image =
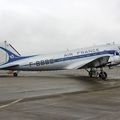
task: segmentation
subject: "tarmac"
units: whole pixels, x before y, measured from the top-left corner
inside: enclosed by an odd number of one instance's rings
[[[105,81],[98,78],[88,78],[86,70],[73,70],[61,71],[39,72],[21,72],[18,77],[13,77],[2,72],[0,74],[0,120],[57,120],[120,120],[120,67],[115,67],[114,69],[110,69],[106,68],[105,70],[108,74],[108,80]]]

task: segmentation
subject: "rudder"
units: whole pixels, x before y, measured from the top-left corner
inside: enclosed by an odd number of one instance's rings
[[[0,46],[0,65],[4,65],[3,64],[11,62],[15,60],[15,59],[20,57],[21,55],[17,52],[18,51],[11,46],[13,45],[11,45],[5,41],[6,42],[1,43]]]

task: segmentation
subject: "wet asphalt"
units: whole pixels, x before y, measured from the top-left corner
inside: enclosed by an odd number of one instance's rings
[[[13,77],[10,75],[6,75],[4,72],[0,74],[0,120],[28,120],[101,120],[106,119],[113,120],[119,120],[120,118],[120,92],[120,67],[109,70],[108,68],[104,69],[108,72],[108,80],[104,81],[98,78],[88,78],[86,70],[74,70],[47,72],[21,72],[17,78]]]

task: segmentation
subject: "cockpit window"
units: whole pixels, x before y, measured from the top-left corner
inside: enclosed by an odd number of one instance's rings
[[[115,55],[120,55],[119,52],[118,53],[116,50]]]
[[[116,55],[119,55],[118,51],[117,53],[116,51]]]

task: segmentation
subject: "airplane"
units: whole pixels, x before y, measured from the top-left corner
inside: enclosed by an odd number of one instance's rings
[[[0,70],[8,70],[13,71],[13,76],[17,77],[19,71],[43,71],[60,70],[81,69],[85,69],[88,73],[90,77],[99,77],[102,79],[107,79],[107,73],[102,69],[106,66],[110,66],[119,65],[120,63],[120,45],[116,44],[110,44],[100,45],[92,47],[82,48],[73,50],[69,50],[62,52],[49,54],[45,54],[26,56],[21,56],[17,50],[10,44],[6,41],[5,41],[1,44],[0,45]]]

